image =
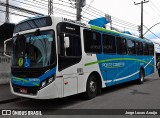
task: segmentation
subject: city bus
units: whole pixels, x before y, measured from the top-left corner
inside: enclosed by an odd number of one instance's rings
[[[149,75],[155,72],[155,59],[154,46],[152,42],[148,40],[143,39],[127,34],[119,32],[88,24],[83,23],[65,18],[56,17],[52,16],[44,16],[42,17],[36,17],[27,19],[22,21],[15,26],[13,37],[13,50],[11,70],[11,79],[10,84],[11,92],[15,95],[29,98],[38,99],[45,99],[60,98],[80,93],[84,94],[86,98],[91,99],[95,97],[101,93],[101,89],[107,87],[130,81],[134,80],[141,84],[144,82],[144,77]]]

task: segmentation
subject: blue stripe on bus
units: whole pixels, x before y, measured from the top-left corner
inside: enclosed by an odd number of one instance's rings
[[[114,59],[113,60],[113,55],[109,55],[97,54],[97,62],[102,62],[98,63],[101,73],[103,80],[107,83],[104,85],[109,86],[125,82],[137,79],[139,78],[139,71],[141,67],[143,67],[145,71],[145,76],[149,75],[153,73],[154,73],[154,57],[152,56],[141,56],[123,55],[114,55]],[[106,60],[107,61],[104,61],[102,60]],[[124,60],[121,59],[123,58]]]
[[[37,78],[21,78],[12,76],[11,79],[12,83],[17,85],[24,86],[40,86],[40,83],[45,80],[45,79],[50,77],[54,75],[55,75],[56,71],[56,67],[52,69],[47,72],[41,76]]]

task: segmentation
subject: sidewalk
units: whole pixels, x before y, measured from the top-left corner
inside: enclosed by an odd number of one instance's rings
[[[1,104],[13,101],[20,99],[20,97],[13,95],[10,91],[10,87],[9,83],[7,84],[0,84],[0,104]]]

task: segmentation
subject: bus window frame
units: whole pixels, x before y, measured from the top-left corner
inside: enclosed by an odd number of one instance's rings
[[[101,40],[102,44],[102,52],[105,54],[117,54],[116,40],[116,36],[103,32],[101,38],[102,36],[102,42]],[[104,37],[103,39],[104,35],[106,35],[114,37],[114,49],[115,47],[114,52],[105,52],[104,49],[105,51],[104,46]]]
[[[149,55],[152,56],[154,55],[155,49],[154,50],[154,44],[149,44]],[[151,54],[150,51],[150,46],[153,46],[152,49],[153,47],[153,52]]]
[[[119,36],[116,37],[116,51],[118,55],[127,55],[127,45],[126,42],[127,44],[126,38]],[[117,38],[124,39],[125,41],[125,53],[118,53],[118,49],[117,42],[118,39]]]
[[[149,44],[145,42],[143,42],[143,55],[145,56],[149,56]],[[145,51],[145,48],[144,43],[146,46],[147,51]],[[147,52],[147,53],[146,54],[146,52]]]
[[[136,51],[136,41],[128,38],[126,39],[127,47],[127,54],[130,55],[136,55],[137,54]],[[129,50],[128,41],[132,41],[134,44],[134,53],[130,53],[128,52]]]
[[[88,29],[90,28],[86,29],[87,28],[83,29],[83,34],[84,45],[84,49],[85,53],[96,54],[102,54],[103,50],[102,37],[102,32],[96,30]],[[86,51],[86,47],[88,44],[86,46],[85,37],[85,33],[84,33],[87,29],[87,31],[92,31],[93,34],[93,32],[96,33],[100,35],[100,40],[99,38],[100,42],[100,46],[99,44],[100,48],[99,51],[96,52],[96,51],[91,50],[91,47],[88,52],[88,48]],[[97,48],[97,50],[98,50],[98,49]]]
[[[58,54],[58,71],[61,71],[80,62],[82,58],[82,41],[80,29],[81,27],[78,25],[66,22],[61,22],[59,23],[58,23],[56,27],[57,33],[57,48],[58,52],[57,50]],[[80,41],[81,52],[81,56],[65,56],[61,55],[61,46],[60,37],[63,33],[64,35],[64,33],[68,35],[77,36],[79,37]],[[70,33],[63,32],[63,29],[61,33],[61,27],[64,25],[62,24],[67,24],[76,25],[74,26],[79,27],[79,35],[74,34]],[[66,62],[68,63],[63,63]]]

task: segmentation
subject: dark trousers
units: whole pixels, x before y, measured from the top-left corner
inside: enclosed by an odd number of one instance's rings
[[[160,69],[159,67],[158,72],[159,78],[160,76]]]

